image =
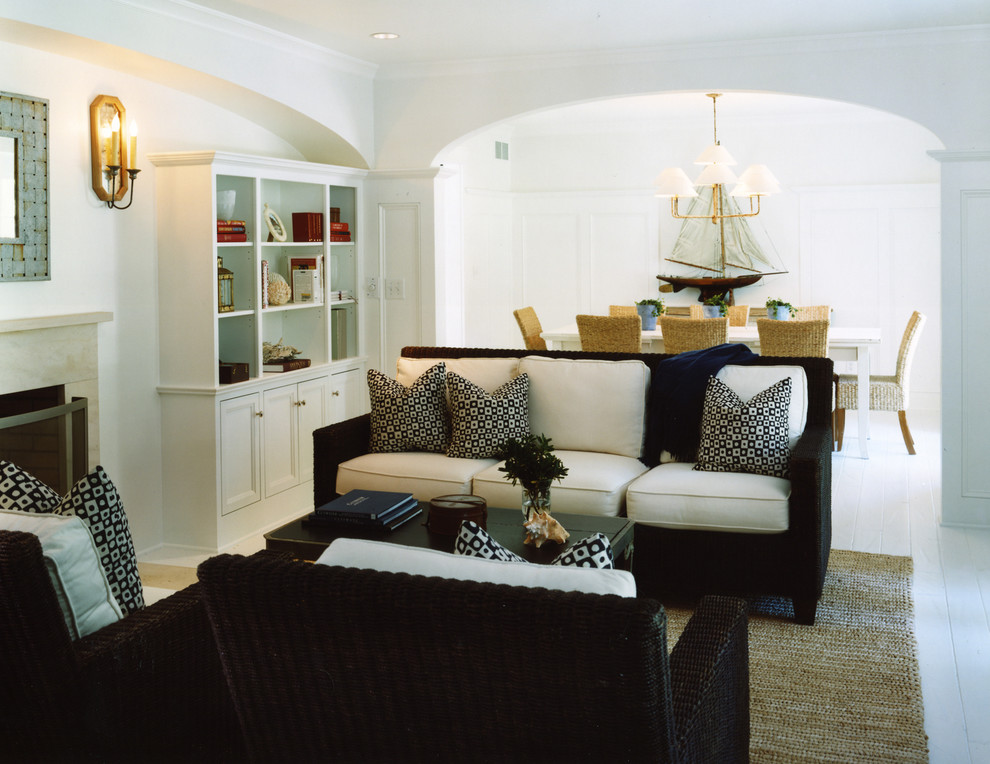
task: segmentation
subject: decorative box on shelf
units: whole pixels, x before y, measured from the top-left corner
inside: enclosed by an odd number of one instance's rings
[[[293,242],[323,242],[323,218],[322,213],[318,213],[302,212],[298,213],[292,213],[293,236]]]
[[[219,380],[220,384],[229,384],[238,382],[247,381],[249,377],[249,367],[248,363],[230,363],[219,361]]]
[[[311,359],[297,358],[293,359],[280,359],[267,361],[263,365],[263,371],[270,372],[286,372],[306,368],[311,365]]]

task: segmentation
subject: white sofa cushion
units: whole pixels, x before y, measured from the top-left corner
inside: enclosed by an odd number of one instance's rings
[[[605,453],[594,453],[583,451],[568,451],[557,449],[555,454],[569,470],[568,475],[560,481],[554,481],[551,486],[551,511],[567,512],[587,515],[620,516],[624,510],[626,489],[630,482],[648,470],[637,458]],[[499,462],[477,473],[473,480],[471,493],[485,498],[489,506],[521,508],[522,487],[518,484],[514,486],[498,468],[505,462]]]
[[[494,459],[472,459],[449,457],[443,454],[420,452],[404,452],[400,453],[372,453],[359,456],[340,464],[337,472],[336,491],[341,495],[351,490],[360,489],[409,492],[419,501],[427,501],[437,496],[452,494],[470,494],[473,476],[498,462]]]
[[[625,597],[636,597],[635,579],[629,571],[499,561],[453,554],[441,551],[407,546],[385,542],[343,538],[333,541],[317,560],[316,564],[335,565],[389,572],[400,572],[453,579],[601,594],[614,594]]]
[[[519,365],[519,358],[454,358],[450,359],[428,358],[411,358],[399,357],[397,361],[397,371],[396,380],[405,386],[409,386],[431,367],[442,361],[445,365],[447,372],[453,372],[481,387],[490,394],[510,380],[516,375]]]
[[[789,528],[789,499],[791,491],[790,481],[782,478],[744,473],[717,473],[694,471],[692,463],[674,463],[657,466],[629,484],[626,496],[626,516],[638,523],[675,529],[720,531],[742,533],[781,533]]]
[[[37,536],[41,544],[47,570],[71,637],[75,639],[85,636],[121,619],[122,613],[113,594],[92,536],[84,521],[78,517],[8,511],[0,511],[0,529],[27,532]]]
[[[743,402],[747,403],[755,396],[786,377],[790,377],[792,381],[788,422],[789,432],[789,447],[793,449],[803,432],[807,421],[808,405],[807,378],[804,368],[800,366],[779,365],[769,366],[725,365],[716,376],[736,393]]]
[[[638,458],[642,452],[645,430],[646,401],[650,378],[648,367],[639,360],[603,361],[588,359],[575,360],[532,356],[526,356],[520,361],[519,372],[530,376],[530,428],[533,433],[548,435],[557,450],[588,451]]]

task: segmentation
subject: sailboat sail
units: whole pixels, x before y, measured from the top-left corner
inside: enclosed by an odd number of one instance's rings
[[[713,225],[711,217],[685,218],[668,261],[696,267],[722,275],[724,271],[722,260],[722,240],[724,236],[724,266],[731,266],[755,273],[764,273],[774,270],[775,266],[767,257],[756,240],[746,219],[726,217]],[[699,189],[699,195],[692,199],[686,215],[703,215],[712,208],[712,186],[705,186]],[[740,210],[734,198],[726,194],[722,196],[723,214],[738,214]]]

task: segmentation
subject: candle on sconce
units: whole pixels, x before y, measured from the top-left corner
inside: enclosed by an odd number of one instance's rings
[[[121,166],[120,155],[120,121],[119,114],[115,114],[111,126],[111,151],[110,153],[111,161],[108,161],[108,165]]]
[[[100,128],[101,139],[102,141],[104,161],[104,166],[110,165],[112,156],[111,151],[111,130],[109,124],[103,123]]]
[[[137,150],[137,145],[138,125],[136,120],[134,120],[129,127],[129,168],[133,170],[136,166]]]

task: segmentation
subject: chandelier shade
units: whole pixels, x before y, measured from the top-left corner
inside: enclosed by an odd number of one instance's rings
[[[698,195],[691,180],[681,168],[674,167],[663,170],[655,181],[656,191],[655,196],[663,198],[680,197],[694,197]]]

